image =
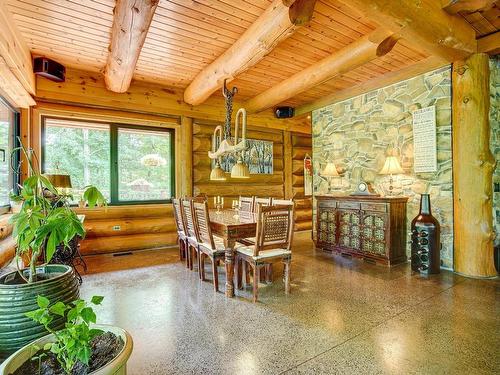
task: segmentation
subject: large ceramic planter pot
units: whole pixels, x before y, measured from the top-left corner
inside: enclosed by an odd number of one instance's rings
[[[133,347],[133,343],[132,338],[128,332],[118,327],[103,325],[95,325],[95,327],[106,332],[111,332],[123,339],[124,345],[119,354],[111,361],[99,369],[89,374],[94,375],[125,375],[127,362],[131,354]],[[36,350],[31,347],[35,345],[39,347],[43,347],[47,343],[54,341],[54,337],[51,333],[50,335],[45,336],[22,348],[10,356],[0,367],[0,375],[7,375],[12,373],[33,356]]]
[[[32,311],[38,308],[36,300],[38,295],[42,295],[48,298],[52,304],[60,300],[66,304],[79,298],[79,285],[73,269],[69,266],[56,264],[37,267],[37,275],[42,279],[31,284],[19,283],[21,278],[16,271],[0,277],[0,361],[34,340],[46,335],[46,330],[42,325],[25,316],[26,312]],[[53,321],[55,330],[63,327],[64,319],[60,318]],[[29,270],[23,270],[26,278]]]

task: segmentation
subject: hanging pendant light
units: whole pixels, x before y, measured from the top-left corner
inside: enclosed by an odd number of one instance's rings
[[[248,166],[243,161],[243,160],[241,153],[238,157],[237,162],[232,168],[231,173],[231,178],[242,179],[246,179],[250,178],[250,172]]]
[[[211,171],[210,176],[210,180],[213,181],[225,181],[226,179],[225,172],[221,167],[219,160],[217,158],[215,165],[215,166]]]

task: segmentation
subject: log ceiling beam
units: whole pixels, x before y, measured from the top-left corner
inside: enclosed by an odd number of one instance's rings
[[[421,61],[396,71],[394,71],[361,83],[349,88],[335,92],[316,101],[299,106],[295,110],[295,116],[300,116],[311,113],[314,110],[324,107],[328,105],[348,99],[376,89],[378,89],[395,83],[409,79],[421,74],[431,71],[449,64],[444,60],[431,56]]]
[[[460,12],[471,13],[486,10],[491,8],[497,0],[441,0],[442,9],[448,13],[454,15]]]
[[[117,0],[114,10],[114,16],[111,34],[111,39],[108,57],[104,72],[106,87],[111,91],[119,93],[126,92],[130,85],[140,53],[144,43],[154,14],[160,0]]]
[[[32,97],[25,89],[21,83],[12,71],[4,58],[0,55],[0,94],[5,97],[8,102],[13,106],[19,108],[28,108],[36,104]]]
[[[478,52],[481,53],[487,53],[491,55],[495,55],[499,53],[500,53],[500,31],[498,31],[494,33],[484,37],[480,38],[477,40],[478,44]]]
[[[326,81],[334,77],[354,69],[376,58],[384,55],[391,51],[397,40],[397,36],[382,27],[368,34],[303,70],[286,79],[278,84],[250,99],[243,105],[248,111],[253,113],[262,111],[282,102]]]
[[[198,74],[186,89],[184,93],[184,102],[193,105],[199,105],[209,98],[216,91],[222,87],[224,80],[231,81],[238,75],[255,65],[265,56],[274,49],[276,45],[294,33],[297,28],[309,22],[313,13],[316,0],[274,0],[258,19],[245,31],[236,42],[221,55]]]
[[[25,92],[34,95],[36,90],[36,82],[33,70],[31,53],[20,32],[16,26],[12,17],[7,7],[6,2],[0,2],[0,57],[3,58],[4,62],[22,86]]]
[[[432,0],[402,0],[398,1],[388,0],[341,0],[345,5],[356,9],[368,18],[398,34],[431,55],[441,57],[451,62],[467,57],[477,51],[475,32],[464,18],[450,15],[442,9],[440,1]]]

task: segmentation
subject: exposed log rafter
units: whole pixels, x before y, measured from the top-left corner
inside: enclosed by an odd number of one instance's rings
[[[445,60],[431,56],[421,61],[401,69],[380,76],[366,81],[355,86],[342,90],[334,92],[329,95],[310,103],[303,104],[295,109],[295,115],[299,116],[307,114],[314,110],[321,108],[330,104],[351,98],[364,93],[390,85],[416,76],[444,66],[448,64]]]
[[[140,53],[144,43],[154,14],[158,4],[159,0],[117,0],[114,12],[114,17],[111,35],[111,42],[109,48],[109,53],[104,73],[106,85],[109,90],[120,93],[126,92],[130,85]]]
[[[30,95],[35,95],[35,85],[36,81],[33,71],[31,53],[20,32],[16,26],[12,17],[4,2],[0,2],[0,67],[1,71],[0,78],[0,89],[4,95],[9,97],[9,101],[15,106],[23,108],[30,105],[34,105],[34,102]]]
[[[441,57],[451,62],[467,57],[477,51],[477,46],[474,29],[463,18],[451,15],[442,9],[441,1],[431,0],[401,0],[396,2],[392,0],[340,0],[348,6],[355,8],[365,16],[401,35],[401,37],[412,42],[417,46],[431,55]]]
[[[486,10],[492,7],[497,0],[442,0],[442,9],[451,14],[458,14],[459,12],[470,13]]]
[[[275,0],[253,24],[244,32],[236,42],[221,55],[198,74],[186,89],[184,93],[184,102],[193,105],[199,105],[209,98],[212,93],[221,88],[225,79],[231,81],[238,75],[256,64],[266,55],[274,49],[276,45],[293,34],[298,27],[307,23],[312,16],[316,0]]]
[[[384,55],[391,51],[398,39],[393,33],[383,28],[379,28],[369,34],[364,36],[320,61],[297,73],[251,99],[246,102],[243,106],[250,112],[259,112],[282,102],[298,94],[348,71],[356,68],[376,58]]]
[[[487,53],[491,55],[494,55],[500,53],[500,31],[497,31],[497,32],[481,38],[477,40],[478,44],[478,52],[481,53]]]

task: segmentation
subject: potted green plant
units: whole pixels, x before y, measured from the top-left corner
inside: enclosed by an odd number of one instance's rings
[[[6,360],[0,367],[0,375],[39,374],[57,374],[63,372],[67,374],[86,374],[99,375],[126,374],[126,363],[132,351],[133,343],[130,334],[118,327],[100,325],[96,325],[96,315],[91,305],[100,305],[104,297],[99,296],[93,296],[89,304],[83,300],[77,300],[67,304],[60,302],[51,305],[49,299],[39,295],[36,300],[38,309],[25,314],[30,318],[44,327],[50,334],[20,349]],[[51,323],[57,318],[63,318],[65,322],[64,328],[59,330],[52,330]]]
[[[35,308],[34,298],[38,295],[44,295],[52,300],[67,303],[78,298],[79,294],[78,282],[72,267],[49,263],[59,245],[69,246],[70,241],[76,236],[85,237],[85,231],[81,222],[68,203],[71,196],[60,194],[56,189],[33,165],[34,154],[22,146],[12,151],[21,150],[28,161],[30,176],[23,183],[18,194],[11,198],[21,204],[20,211],[12,216],[13,234],[17,244],[16,255],[18,270],[0,277],[0,360],[21,347],[45,334],[45,330],[26,317],[25,313]],[[97,188],[88,186],[89,208],[106,201]],[[60,327],[64,324],[63,319],[55,319],[52,323],[55,328]],[[20,269],[19,258],[24,258],[28,264],[28,268]],[[43,258],[44,264],[40,265],[39,260]]]

